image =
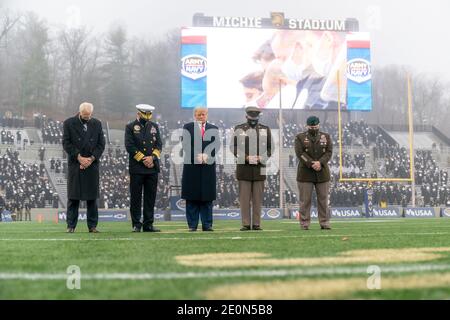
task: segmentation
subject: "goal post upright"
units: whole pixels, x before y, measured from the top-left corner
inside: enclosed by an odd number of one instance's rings
[[[412,205],[415,206],[415,190],[414,167],[414,149],[413,138],[414,134],[413,121],[411,80],[409,74],[407,76],[407,84],[408,116],[408,128],[409,134],[408,139],[410,151],[409,153],[410,159],[409,174],[409,178],[343,178],[343,170],[342,155],[343,151],[342,144],[342,127],[341,104],[341,90],[340,75],[338,70],[337,75],[338,120],[338,124],[339,166],[339,182],[363,182],[367,183],[367,189],[371,188],[375,182],[406,182],[411,183],[412,188]]]

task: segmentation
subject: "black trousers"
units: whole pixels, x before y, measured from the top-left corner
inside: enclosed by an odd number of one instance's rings
[[[67,228],[76,228],[77,223],[78,221],[80,200],[69,199],[67,207]],[[87,225],[89,229],[97,227],[98,221],[98,212],[97,200],[86,200],[87,206]]]
[[[156,197],[158,178],[158,173],[154,173],[150,174],[130,174],[130,210],[132,221],[132,226],[139,228],[149,228],[154,223],[154,209]],[[141,215],[142,193],[143,191],[144,195],[143,213]],[[143,223],[141,221],[141,217],[143,215]]]

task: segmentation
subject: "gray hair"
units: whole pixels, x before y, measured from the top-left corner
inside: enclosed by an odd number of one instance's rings
[[[90,111],[88,112],[92,113],[94,108],[93,104],[87,102],[83,102],[79,107],[79,111],[80,113],[85,110]]]

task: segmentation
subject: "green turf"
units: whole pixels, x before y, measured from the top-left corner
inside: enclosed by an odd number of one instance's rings
[[[242,284],[248,281],[288,281],[311,278],[318,280],[367,275],[330,275],[262,277],[256,276],[235,276],[186,279],[114,280],[81,280],[81,290],[67,290],[65,279],[51,280],[5,280],[1,275],[14,273],[65,274],[69,265],[80,266],[82,274],[107,274],[116,273],[139,274],[145,273],[158,274],[195,272],[230,271],[312,269],[305,267],[246,267],[228,268],[192,267],[180,265],[175,261],[175,256],[193,254],[225,252],[258,252],[270,254],[273,258],[319,257],[334,256],[340,252],[358,249],[427,247],[450,247],[450,219],[399,219],[369,222],[365,220],[333,221],[333,231],[320,230],[317,223],[313,223],[309,231],[300,230],[299,225],[291,220],[275,221],[263,221],[264,231],[239,232],[239,221],[214,221],[215,232],[204,232],[188,233],[184,222],[160,222],[155,224],[162,229],[162,233],[131,233],[130,223],[99,223],[100,234],[89,234],[85,225],[81,223],[74,234],[66,234],[64,224],[18,222],[12,223],[0,223],[0,299],[204,299],[206,290],[225,284]],[[391,299],[450,299],[450,287],[439,287],[433,288],[401,290],[370,290],[354,292],[336,298]],[[450,253],[445,253],[441,258],[427,263],[450,266]],[[368,267],[356,264],[349,267]],[[77,241],[64,241],[64,239],[77,239]],[[418,262],[409,264],[427,264]],[[420,274],[431,274],[427,271]]]

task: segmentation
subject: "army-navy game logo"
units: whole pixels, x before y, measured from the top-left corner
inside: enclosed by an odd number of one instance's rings
[[[185,211],[186,209],[186,203],[185,199],[181,199],[180,197],[180,199],[176,201],[176,207],[178,210]]]
[[[441,217],[445,217],[450,218],[450,208],[441,208]]]
[[[281,216],[281,212],[279,210],[275,209],[269,209],[266,214],[267,216],[268,217],[272,219],[277,219]]]
[[[371,67],[370,62],[364,59],[360,58],[356,58],[351,60],[347,62],[347,78],[357,83],[362,83],[371,79]]]
[[[240,216],[240,212],[238,211],[234,211],[227,213],[227,217],[234,218],[236,218]]]
[[[186,56],[181,59],[182,64],[181,67],[181,71],[182,75],[191,79],[196,80],[206,76],[207,68],[207,60],[204,56],[196,54],[192,54]]]

